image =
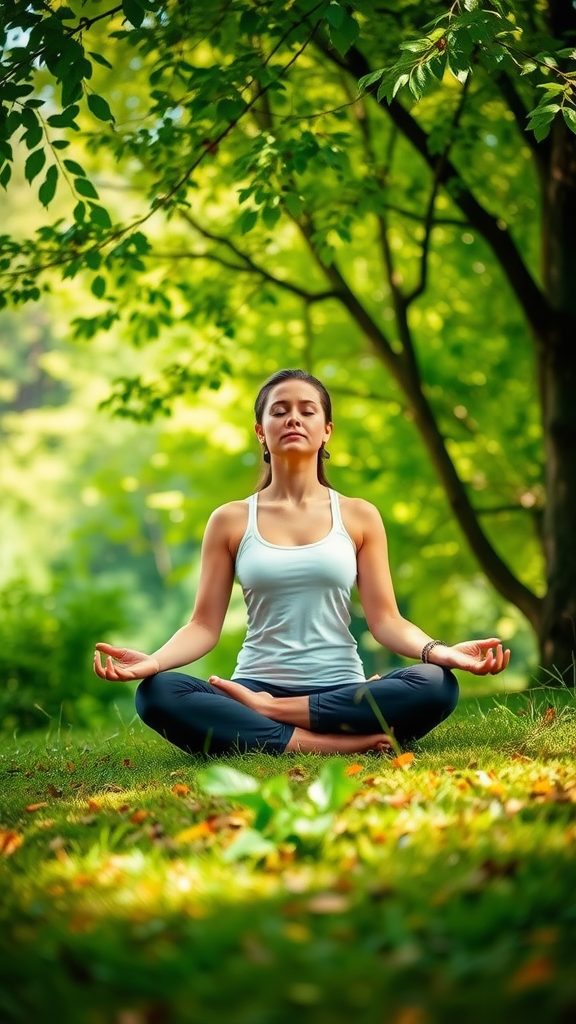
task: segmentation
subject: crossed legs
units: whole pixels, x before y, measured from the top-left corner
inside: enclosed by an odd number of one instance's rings
[[[370,750],[384,750],[391,745],[373,709],[374,703],[400,743],[422,736],[450,714],[458,700],[458,685],[452,673],[437,666],[414,665],[388,674],[361,687],[356,684],[323,688],[294,696],[275,696],[253,681],[235,682],[211,676],[211,684],[178,672],[164,672],[142,681],[136,695],[136,708],[142,720],[174,744],[189,752],[201,752],[217,755],[236,751],[261,750],[273,753],[288,751],[340,753],[361,753]],[[368,687],[370,699],[365,696]]]

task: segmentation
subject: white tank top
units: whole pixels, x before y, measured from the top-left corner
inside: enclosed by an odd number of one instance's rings
[[[356,548],[342,521],[337,493],[329,488],[333,525],[326,537],[314,543],[298,546],[283,546],[269,543],[260,536],[257,521],[258,493],[248,497],[249,512],[247,529],[240,543],[236,558],[236,575],[242,587],[248,613],[248,629],[232,678],[247,678],[276,684],[320,686],[343,683],[364,682],[365,676],[355,640],[350,632],[350,594],[357,575]]]

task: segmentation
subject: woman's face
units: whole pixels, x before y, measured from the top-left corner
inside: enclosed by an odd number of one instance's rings
[[[265,443],[271,454],[279,456],[298,452],[302,454],[316,455],[322,444],[329,440],[332,430],[332,423],[326,423],[319,392],[309,382],[292,379],[279,383],[270,390],[261,423],[254,428],[260,442]]]

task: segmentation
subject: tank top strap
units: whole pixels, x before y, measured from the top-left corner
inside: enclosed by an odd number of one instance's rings
[[[246,536],[255,534],[257,525],[257,508],[258,492],[255,492],[248,497],[248,521],[246,533]]]
[[[334,529],[347,534],[342,518],[338,493],[330,487],[329,492],[330,496],[333,525]]]

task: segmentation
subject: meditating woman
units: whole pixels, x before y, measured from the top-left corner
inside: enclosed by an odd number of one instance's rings
[[[497,638],[466,641],[452,646],[431,637],[399,614],[390,573],[385,532],[378,510],[366,500],[342,496],[330,487],[323,470],[333,426],[330,397],[320,380],[301,370],[280,370],[264,383],[255,402],[256,434],[262,447],[265,471],[258,489],[247,499],[229,502],[212,513],[204,535],[198,592],[191,620],[152,655],[99,643],[93,664],[98,675],[109,680],[142,680],[136,694],[136,708],[143,721],[185,752],[221,755],[237,751],[346,753],[384,750],[392,744],[381,722],[385,721],[400,745],[423,736],[446,718],[458,703],[458,683],[451,669],[462,669],[477,675],[496,674],[506,668],[510,655]],[[213,675],[206,681],[175,670],[203,658],[218,643],[236,575],[242,587],[248,611],[248,628],[231,681]],[[391,651],[419,662],[367,681],[354,639],[350,632],[350,594],[356,584],[369,630],[376,641]]]

